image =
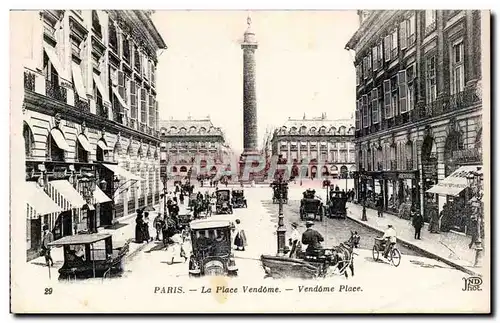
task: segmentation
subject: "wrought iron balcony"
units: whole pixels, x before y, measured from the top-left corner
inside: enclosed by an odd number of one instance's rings
[[[89,113],[90,113],[90,105],[88,100],[82,100],[77,97],[75,99],[75,107],[79,110]]]
[[[27,71],[25,71],[24,74],[24,88],[31,91],[35,91],[35,81],[36,77],[34,73]]]
[[[46,80],[46,95],[57,100],[67,103],[67,89],[59,85],[57,81],[54,82],[49,80]]]
[[[446,95],[439,98],[434,101],[428,105],[426,113],[428,117],[432,117],[441,115],[449,112],[458,110],[469,107],[473,105],[481,102],[481,98],[479,96],[477,92],[477,88],[473,87],[453,95]]]

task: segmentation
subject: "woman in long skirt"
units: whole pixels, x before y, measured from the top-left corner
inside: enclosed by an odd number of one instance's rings
[[[240,220],[238,219],[236,219],[235,232],[235,236],[234,243],[236,247],[236,250],[240,250],[244,251],[245,250],[245,246],[247,246],[247,241],[246,236],[244,230],[241,229],[240,224]]]

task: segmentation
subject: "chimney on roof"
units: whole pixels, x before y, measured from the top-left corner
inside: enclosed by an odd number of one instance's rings
[[[304,112],[303,119],[304,121],[306,118],[306,114]]]

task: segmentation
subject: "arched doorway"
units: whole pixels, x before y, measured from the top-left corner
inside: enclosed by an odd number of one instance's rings
[[[65,159],[65,151],[61,148],[59,146],[55,139],[54,140],[53,134],[61,137],[58,140],[65,141],[64,135],[62,133],[59,129],[55,128],[48,133],[47,139],[46,154],[46,155],[49,160],[54,161],[64,161]]]
[[[338,178],[338,167],[336,165],[332,165],[330,168],[330,173],[333,178]]]
[[[185,166],[181,166],[180,168],[180,172],[183,173],[187,173],[187,167]]]
[[[426,192],[438,182],[438,168],[437,149],[436,144],[433,137],[429,134],[427,134],[424,139],[421,151],[422,169],[423,191]],[[430,193],[424,193],[424,202],[423,215],[425,223],[430,221],[429,214],[432,214],[430,210],[438,211],[438,195]]]
[[[343,165],[342,165],[340,169],[340,174],[342,179],[345,179],[346,178],[348,174],[348,170],[347,166]]]
[[[179,172],[178,171],[177,167],[175,166],[172,167],[172,172],[175,173]]]
[[[323,177],[325,177],[329,176],[329,171],[327,167],[328,166],[323,166],[322,169],[322,173],[321,173]]]
[[[317,166],[311,166],[311,177],[312,179],[316,178],[317,174]]]

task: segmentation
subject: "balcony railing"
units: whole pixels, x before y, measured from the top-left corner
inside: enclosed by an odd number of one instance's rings
[[[390,160],[390,170],[397,170],[397,161],[395,160]]]
[[[63,87],[60,86],[57,81],[55,82],[48,80],[46,80],[46,95],[50,97],[63,102],[67,102],[67,89]]]
[[[75,98],[75,107],[79,110],[89,113],[90,113],[90,105],[87,99],[86,101],[85,101],[78,98]]]
[[[136,129],[136,125],[137,121],[136,119],[130,119],[130,127],[134,129]]]
[[[140,123],[139,130],[140,132],[144,133],[145,131],[145,124],[144,123]]]
[[[31,91],[35,91],[35,81],[36,77],[34,73],[27,71],[25,71],[24,74],[24,88]]]

